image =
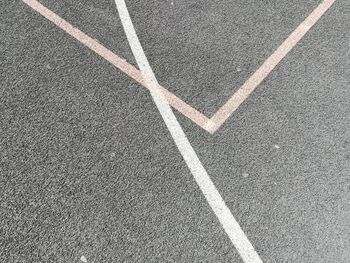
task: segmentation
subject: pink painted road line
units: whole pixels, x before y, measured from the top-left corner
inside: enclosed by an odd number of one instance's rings
[[[210,133],[214,133],[230,116],[255,89],[271,72],[279,63],[292,49],[303,37],[310,29],[333,4],[337,0],[324,0],[297,28],[278,48],[262,65],[243,85],[210,119],[211,123],[206,127]]]
[[[21,0],[25,3],[62,29],[86,46],[105,59],[126,74],[146,88],[148,87],[140,71],[133,66],[105,47],[78,29],[73,26],[65,20],[35,0]],[[170,105],[201,127],[203,127],[209,120],[208,118],[198,111],[184,102],[175,95],[160,85],[151,85],[154,87],[159,89],[164,97]]]
[[[233,95],[210,119],[186,103],[162,86],[158,84],[153,86],[159,90],[170,105],[204,129],[212,134],[218,130],[222,125],[255,89],[272,71],[279,63],[296,45],[310,29],[335,2],[337,0],[324,0],[298,27],[277,49],[262,65]],[[52,22],[92,50],[139,83],[143,86],[147,88],[146,82],[139,70],[99,43],[78,29],[73,27],[71,24],[35,0],[21,0]]]

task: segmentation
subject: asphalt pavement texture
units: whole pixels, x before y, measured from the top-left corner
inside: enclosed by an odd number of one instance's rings
[[[82,255],[89,262],[243,262],[206,201],[173,141],[148,91],[22,2],[1,0],[0,8],[0,262],[82,262]],[[275,69],[215,134],[211,135],[179,113],[175,113],[189,140],[232,213],[264,262],[337,263],[350,263],[350,0],[338,0]],[[321,1],[281,0],[227,1],[152,0],[148,1],[126,1],[138,35],[158,80],[186,102],[210,116],[224,103]],[[113,0],[66,0],[62,1],[42,0],[40,2],[132,64],[136,65]]]

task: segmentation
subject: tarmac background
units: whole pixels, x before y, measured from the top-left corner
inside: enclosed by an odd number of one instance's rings
[[[0,50],[0,151],[1,155],[0,174],[0,262],[79,262],[82,254],[91,262],[242,262],[198,188],[174,144],[148,92],[100,57],[82,45],[20,1],[1,1],[0,6],[1,27]],[[350,108],[349,104],[350,92],[350,1],[338,0],[291,52],[214,135],[209,134],[180,114],[176,114],[195,150],[224,199],[264,262],[347,262],[350,257]],[[321,1],[284,1],[211,1],[143,1],[126,1],[138,34],[158,80],[186,102],[211,116]],[[110,49],[135,65],[113,1],[54,1],[44,0],[43,4]]]

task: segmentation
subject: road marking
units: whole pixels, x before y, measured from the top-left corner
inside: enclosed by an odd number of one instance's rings
[[[63,30],[106,60],[143,86],[149,88],[146,84],[144,79],[140,71],[130,64],[126,62],[126,60],[120,57],[90,37],[50,10],[37,1],[35,0],[21,0]],[[201,127],[207,123],[209,119],[197,110],[187,104],[165,88],[157,84],[157,89],[161,90],[162,94],[173,107]]]
[[[295,30],[262,65],[243,85],[210,119],[215,124],[210,127],[209,132],[214,133],[230,116],[256,88],[272,71],[279,63],[293,48],[322,16],[334,3],[337,0],[324,0]]]
[[[158,83],[154,85],[162,94],[166,99],[170,105],[204,129],[212,134],[218,130],[222,125],[233,113],[249,96],[257,87],[272,71],[277,65],[292,49],[303,37],[310,29],[335,2],[337,0],[324,0],[298,27],[277,49],[262,65],[232,96],[210,119],[203,114],[183,101]],[[146,81],[143,77],[140,71],[111,51],[106,48],[95,40],[91,38],[81,31],[73,26],[53,12],[42,5],[36,0],[21,0],[72,36],[111,63],[143,86],[147,88]]]
[[[213,183],[192,147],[165,98],[163,97],[161,92],[157,89],[158,85],[157,80],[150,66],[137,35],[124,0],[115,0],[116,6],[132,51],[143,76],[147,79],[146,85],[148,86],[154,101],[164,121],[174,140],[174,141],[196,181],[207,201],[219,220],[230,239],[245,263],[262,263],[262,261],[226,205],[223,199]]]

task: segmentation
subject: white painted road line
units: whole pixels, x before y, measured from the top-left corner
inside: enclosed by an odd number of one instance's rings
[[[115,0],[116,6],[128,40],[131,48],[140,70],[146,80],[146,85],[148,85],[155,103],[163,119],[173,138],[175,143],[194,177],[199,187],[203,193],[207,201],[216,215],[230,239],[245,263],[262,263],[262,261],[257,253],[237,222],[210,178],[187,138],[168,103],[158,90],[158,83],[146,57],[133,25],[127,8],[124,0]]]

